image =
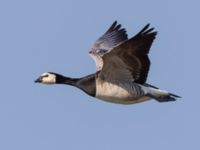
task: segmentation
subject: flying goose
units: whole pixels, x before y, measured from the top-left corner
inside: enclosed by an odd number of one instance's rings
[[[114,103],[123,104],[132,104],[149,100],[154,99],[159,102],[163,102],[174,101],[180,97],[167,91],[158,88],[147,83],[146,82],[147,77],[150,66],[150,61],[148,57],[148,54],[153,41],[155,38],[157,33],[154,28],[150,28],[150,24],[148,24],[139,32],[133,37],[129,39],[127,35],[126,30],[119,25],[116,20],[111,26],[94,44],[90,50],[89,53],[95,61],[97,72],[84,77],[78,78],[74,78],[66,77],[62,75],[56,73],[50,72],[43,73],[39,78],[35,80],[36,83],[51,84],[65,84],[69,85],[74,86],[82,90],[89,95],[105,101]]]

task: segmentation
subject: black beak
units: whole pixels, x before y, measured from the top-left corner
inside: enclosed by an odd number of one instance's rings
[[[40,77],[36,79],[35,82],[36,83],[41,83],[42,79],[41,81],[41,77]]]

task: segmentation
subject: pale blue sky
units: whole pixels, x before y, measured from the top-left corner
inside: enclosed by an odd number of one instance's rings
[[[200,26],[199,11],[200,2],[196,0],[169,0],[165,1],[155,0],[150,1],[138,0],[125,0],[121,1],[111,0],[94,1],[90,0],[79,1],[75,0],[36,0],[32,1],[22,0],[1,0],[0,5],[0,65],[1,71],[0,84],[0,150],[104,150],[127,150],[131,149],[142,150],[177,150],[200,149],[200,124],[199,78],[200,74],[199,65],[200,48],[199,44]],[[118,20],[127,30],[130,38],[147,23],[151,23],[158,31],[158,35],[151,49],[150,56],[152,63],[149,75],[148,82],[157,86],[175,93],[183,97],[176,102],[160,104],[154,100],[140,104],[127,106],[107,103],[88,96],[78,89],[64,85],[48,86],[33,83],[35,78],[45,71],[52,71],[74,77],[79,77],[95,72],[95,66],[93,61],[87,54],[88,50],[96,39],[111,25],[114,20]]]

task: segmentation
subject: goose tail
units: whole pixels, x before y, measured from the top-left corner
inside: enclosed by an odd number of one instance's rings
[[[175,101],[178,99],[176,98],[181,98],[181,97],[177,95],[163,90],[152,88],[151,88],[149,92],[148,94],[147,92],[147,96],[148,96],[158,101],[159,102],[166,102]]]

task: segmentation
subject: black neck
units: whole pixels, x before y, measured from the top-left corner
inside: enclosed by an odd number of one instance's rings
[[[77,78],[71,78],[63,76],[59,75],[61,76],[57,76],[56,83],[58,84],[62,84],[73,85],[71,86],[75,85],[76,85],[76,84],[79,79]]]
[[[57,75],[56,82],[58,84],[64,84],[71,85],[77,87],[85,92],[91,96],[95,96],[96,92],[96,85],[95,78],[96,74],[92,74],[81,78],[75,78],[65,77],[61,75]]]

